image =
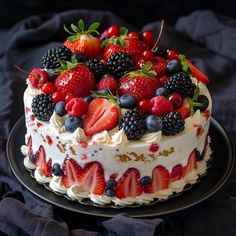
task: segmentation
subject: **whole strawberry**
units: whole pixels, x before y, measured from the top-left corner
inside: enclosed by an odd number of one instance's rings
[[[115,95],[117,90],[117,84],[116,80],[114,76],[109,74],[105,74],[97,85],[97,90],[109,89],[112,93],[113,94]]]
[[[155,72],[150,70],[152,66],[151,62],[147,62],[147,63],[143,69],[131,72],[123,76],[120,80],[118,86],[118,92],[120,96],[124,95],[125,94],[130,94],[136,97],[137,100],[140,101],[144,99],[150,99],[155,96],[155,92],[156,90],[159,86],[159,81],[155,78],[156,74]]]
[[[151,70],[155,71],[157,75],[157,78],[159,78],[164,75],[166,71],[166,67],[167,63],[166,60],[160,57],[157,56],[153,58],[152,63],[153,64]]]
[[[90,95],[91,91],[95,90],[95,85],[96,87],[94,76],[90,69],[86,66],[82,64],[78,64],[77,65],[76,60],[72,60],[72,62],[67,62],[66,66],[63,62],[61,68],[58,69],[59,74],[55,81],[55,84],[57,88],[57,90],[65,93],[69,93],[75,96],[76,97],[82,97]]]
[[[70,49],[73,53],[77,53],[79,52],[83,54],[89,59],[99,58],[101,54],[101,45],[100,40],[92,35],[91,33],[95,33],[99,34],[97,30],[97,29],[100,25],[100,22],[96,22],[90,25],[88,29],[89,30],[85,30],[84,25],[84,20],[80,19],[77,26],[71,23],[71,27],[73,32],[69,31],[66,27],[65,29],[71,36],[67,38],[67,39],[64,43],[65,46]]]

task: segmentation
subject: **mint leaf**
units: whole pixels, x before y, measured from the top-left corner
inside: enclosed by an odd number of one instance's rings
[[[196,86],[196,89],[194,91],[193,99],[191,100],[195,101],[198,97],[200,94],[200,90],[199,86]]]
[[[182,69],[185,73],[186,72],[187,75],[191,77],[192,77],[192,73],[190,69],[187,61],[185,55],[180,54],[179,57],[180,61],[181,59]]]

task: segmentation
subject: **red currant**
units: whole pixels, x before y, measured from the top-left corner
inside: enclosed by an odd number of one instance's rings
[[[108,37],[117,36],[121,35],[120,34],[120,31],[117,25],[112,25],[108,28],[107,33]]]
[[[150,110],[152,106],[151,105],[149,101],[150,100],[145,99],[141,100],[138,104],[138,108],[140,112],[146,114],[144,113],[149,113]]]
[[[175,109],[177,109],[181,107],[183,103],[183,99],[179,93],[175,92],[173,93],[168,96],[168,100],[172,103]]]
[[[128,37],[134,37],[132,38],[139,37],[138,33],[133,31],[128,33]]]
[[[68,93],[65,97],[65,102],[68,103],[73,97],[74,99],[74,95],[70,93]]]
[[[167,56],[169,60],[173,60],[174,59],[179,60],[179,55],[177,51],[173,50],[169,50]]]
[[[164,76],[160,77],[160,81],[159,79],[160,83],[160,86],[164,86],[165,82],[169,79],[168,78],[167,76]]]
[[[155,39],[153,33],[150,31],[146,31],[142,33],[142,37],[145,43],[149,45],[149,46],[153,46],[155,42]]]
[[[63,92],[57,91],[58,92],[54,92],[52,95],[52,98],[53,102],[65,101],[65,96],[66,96]]]
[[[86,113],[88,108],[88,104],[81,98],[73,98],[66,104],[65,108],[66,110],[69,114],[71,116],[75,117],[80,116]]]
[[[42,87],[42,89],[43,93],[48,94],[54,94],[52,93],[56,92],[57,89],[54,83],[50,82],[46,82]]]
[[[144,52],[143,50],[142,57],[145,61],[151,61],[152,60],[154,56],[151,50],[145,50]]]

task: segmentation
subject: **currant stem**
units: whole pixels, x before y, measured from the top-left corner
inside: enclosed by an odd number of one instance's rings
[[[165,21],[163,20],[161,20],[160,30],[156,41],[152,49],[150,50],[153,50],[157,45],[161,37],[164,27]]]

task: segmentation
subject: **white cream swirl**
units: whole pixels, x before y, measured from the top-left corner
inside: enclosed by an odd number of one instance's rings
[[[65,132],[65,128],[64,124],[66,116],[62,116],[62,117],[56,114],[56,112],[54,111],[49,121],[49,122],[55,129],[58,133],[61,133]]]
[[[201,161],[197,163],[197,167],[198,175],[200,175],[200,176],[205,174],[207,169],[207,164],[204,160],[202,161]]]
[[[144,135],[141,137],[141,141],[142,141],[146,143],[159,143],[161,139],[162,133],[161,131],[157,131],[159,132],[148,133]]]
[[[34,173],[34,175],[37,181],[43,184],[45,183],[49,183],[51,181],[52,177],[48,177],[44,175],[41,167],[37,167]]]
[[[101,195],[103,196],[99,195],[90,194],[89,196],[90,200],[94,202],[95,203],[99,204],[100,205],[105,205],[111,203],[111,198],[107,196]]]
[[[171,194],[172,196],[173,190],[170,188],[166,188],[168,189],[163,189],[158,191],[154,194],[155,198],[157,198],[161,200],[167,199]]]
[[[67,194],[72,200],[76,200],[80,201],[84,199],[84,198],[88,198],[89,193],[88,192],[83,190],[82,188],[81,190],[81,187],[77,185],[73,185],[68,189],[67,190]]]
[[[42,90],[41,89],[33,88],[29,80],[30,79],[26,79],[26,84],[28,84],[28,88],[27,88],[29,93],[31,96],[35,96],[41,94],[42,92]]]
[[[22,145],[21,148],[21,153],[25,156],[26,156],[30,153],[28,153],[29,151],[27,145]]]
[[[173,192],[179,193],[180,192],[181,192],[186,184],[185,178],[184,180],[183,178],[181,179],[170,183],[169,188],[173,190]]]
[[[26,156],[24,159],[24,166],[28,169],[32,170],[36,168],[36,165],[32,163],[29,159],[29,156]]]
[[[147,204],[151,202],[152,200],[153,202],[154,196],[153,198],[152,194],[147,194],[145,193],[141,195],[136,197],[136,201],[141,204]]]
[[[194,170],[186,174],[184,178],[186,182],[192,184],[196,183],[198,178],[199,178],[197,170]]]
[[[119,205],[122,206],[131,205],[135,203],[136,202],[136,198],[131,197],[128,197],[120,199],[116,198],[111,200],[113,201],[115,205]]]
[[[110,143],[110,137],[107,131],[108,130],[105,130],[101,132],[93,135],[91,141],[92,144],[94,142],[99,143],[103,143],[107,144]]]
[[[129,141],[123,129],[119,130],[115,133],[112,136],[112,143],[113,143],[118,146],[123,146],[127,143],[129,142]]]
[[[50,182],[49,185],[50,188],[56,192],[63,194],[65,194],[67,191],[66,187],[63,185],[62,178],[59,176],[53,176],[53,177]]]
[[[73,143],[79,143],[81,141],[87,141],[87,138],[85,134],[83,129],[79,127],[73,132],[72,137],[73,141],[76,141]]]

